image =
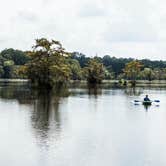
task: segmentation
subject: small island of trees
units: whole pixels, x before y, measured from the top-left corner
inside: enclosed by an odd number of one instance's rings
[[[85,80],[91,84],[100,84],[104,80],[130,80],[131,85],[135,86],[137,80],[166,80],[166,61],[154,61],[147,59],[138,60],[131,58],[120,58],[112,57],[108,55],[101,57],[96,56],[92,58],[83,54],[78,52],[74,52],[70,53],[65,50],[60,42],[55,40],[50,40],[43,38],[37,39],[35,44],[30,51],[26,51],[16,50],[12,48],[6,49],[0,52],[0,78],[6,78],[11,79],[15,78],[24,79],[29,79],[33,85],[38,86],[44,86],[48,88],[51,88],[57,85],[61,85],[66,84],[71,80]]]

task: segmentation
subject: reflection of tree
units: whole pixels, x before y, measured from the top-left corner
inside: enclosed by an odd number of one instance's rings
[[[13,99],[18,101],[21,104],[30,104],[33,99],[34,95],[33,97],[32,92],[27,84],[28,83],[1,83],[0,86],[0,98],[7,100],[13,100]]]
[[[45,145],[45,142],[49,136],[49,133],[50,129],[54,131],[50,133],[59,134],[57,133],[61,131],[61,118],[59,110],[59,104],[62,98],[67,97],[68,97],[69,93],[68,89],[66,88],[60,88],[52,90],[47,90],[31,89],[29,86],[25,85],[15,85],[8,84],[4,85],[0,85],[0,98],[4,100],[16,100],[21,104],[27,104],[34,107],[32,107],[31,122],[34,133],[37,139],[37,142],[42,143]]]
[[[37,97],[34,101],[34,107],[32,117],[32,123],[34,128],[40,131],[46,131],[48,130],[49,122],[49,113],[51,105],[51,101],[50,92],[45,91],[45,92],[42,93],[40,92]]]
[[[100,85],[90,84],[88,86],[88,92],[89,96],[94,96],[96,98],[99,96],[97,95],[102,95],[102,89]]]
[[[141,89],[133,87],[129,88],[126,88],[124,92],[125,92],[125,94],[130,96],[135,95],[133,96],[138,96],[142,93]]]
[[[35,132],[37,138],[39,142],[45,145],[45,139],[46,141],[48,136],[49,138],[49,132],[52,128],[54,131],[55,132],[60,132],[61,130],[61,119],[59,109],[59,104],[61,100],[63,97],[67,97],[69,95],[68,90],[68,89],[64,88],[66,89],[60,89],[53,91],[48,90],[36,91],[36,95],[33,106],[34,106],[33,112],[31,118],[33,128]]]

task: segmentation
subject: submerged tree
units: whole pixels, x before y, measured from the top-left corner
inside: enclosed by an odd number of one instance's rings
[[[128,63],[127,63],[124,70],[125,73],[128,78],[131,79],[131,82],[133,86],[136,84],[136,79],[141,69],[142,65],[139,61],[133,61]]]
[[[95,59],[91,59],[89,62],[87,67],[85,67],[85,73],[88,83],[92,83],[96,84],[97,83],[101,83],[104,78],[105,71],[102,63],[99,62]]]
[[[68,65],[67,64],[66,58],[69,54],[65,51],[60,42],[53,40],[50,41],[44,38],[36,39],[36,43],[33,47],[33,51],[28,52],[28,54],[31,60],[21,69],[25,72],[26,72],[27,76],[31,81],[33,83],[36,85],[40,86],[44,86],[48,88],[50,87],[51,88],[57,84],[63,84],[69,80],[70,76],[70,69]]]

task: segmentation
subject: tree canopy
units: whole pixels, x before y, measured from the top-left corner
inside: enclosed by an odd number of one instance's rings
[[[36,40],[36,44],[33,46],[33,50],[28,53],[29,56],[31,60],[25,65],[27,66],[22,67],[23,71],[27,74],[27,76],[33,83],[37,85],[49,87],[53,87],[55,83],[56,84],[62,84],[69,80],[71,72],[69,67],[67,63],[66,56],[70,55],[68,53],[64,51],[64,49],[59,41],[52,40],[50,41],[44,38],[42,38]]]
[[[37,39],[35,44],[32,49],[33,50],[23,51],[11,48],[2,50],[0,53],[0,78],[27,78],[31,80],[35,84],[43,84],[49,86],[56,84],[62,84],[71,80],[87,80],[90,82],[95,82],[99,83],[104,79],[134,79],[145,79],[150,81],[155,79],[160,80],[166,80],[166,61],[154,61],[147,59],[138,60],[131,58],[121,58],[111,57],[110,55],[106,55],[102,57],[95,56],[95,57],[86,56],[85,54],[77,52],[67,53],[60,42],[55,40],[48,40],[44,38],[40,38],[42,39]],[[140,68],[135,65],[139,62],[143,66]]]
[[[88,64],[88,66],[84,68],[86,77],[89,84],[90,83],[96,83],[94,84],[98,83],[101,83],[104,78],[104,69],[103,64],[97,61],[97,59],[93,58],[95,59],[91,59]]]

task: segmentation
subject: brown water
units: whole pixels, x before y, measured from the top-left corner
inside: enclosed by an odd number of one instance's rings
[[[106,89],[102,88],[94,89],[83,88],[85,89],[73,88],[50,92],[43,92],[35,90],[31,90],[27,86],[15,85],[6,85],[4,84],[0,86],[0,165],[5,166],[94,166],[166,166],[166,102],[166,89],[155,88],[155,89],[144,88],[128,89],[116,89],[112,88]],[[161,101],[160,105],[154,104],[148,108],[144,108],[143,104],[135,105],[131,102],[135,99],[142,99],[145,94],[149,94],[152,99],[157,99]]]

